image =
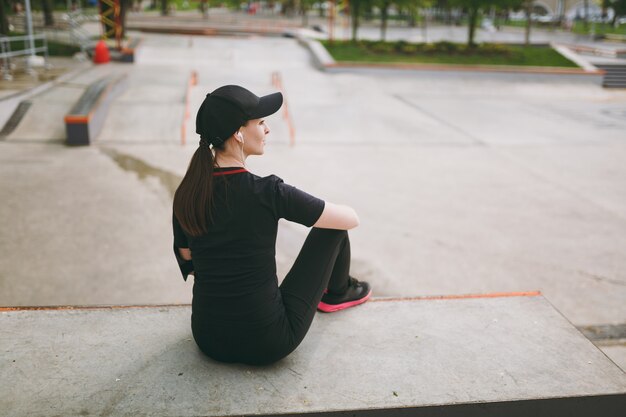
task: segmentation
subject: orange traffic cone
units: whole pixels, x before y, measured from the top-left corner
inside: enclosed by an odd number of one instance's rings
[[[106,44],[102,39],[95,46],[94,54],[94,58],[93,60],[95,64],[99,64],[106,63],[110,62],[110,55],[109,50]]]

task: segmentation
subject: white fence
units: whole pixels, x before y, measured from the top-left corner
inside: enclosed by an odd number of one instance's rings
[[[47,40],[45,34],[36,34],[38,35],[26,36],[6,36],[0,37],[0,59],[2,62],[1,74],[5,80],[12,80],[11,69],[11,60],[18,57],[35,55],[38,53],[43,53],[46,63],[48,59],[48,49]],[[17,49],[13,49],[12,43],[23,41],[23,48]],[[40,41],[40,46],[36,46],[36,41]],[[27,68],[29,62],[27,59]]]

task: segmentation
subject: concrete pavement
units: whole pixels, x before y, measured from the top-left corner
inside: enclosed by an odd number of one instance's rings
[[[33,113],[34,121],[20,127],[20,139],[0,142],[0,193],[5,201],[0,207],[0,252],[0,305],[117,304],[189,302],[192,283],[181,281],[171,254],[171,192],[197,145],[194,125],[195,111],[207,92],[225,83],[239,83],[262,95],[275,90],[270,82],[273,71],[281,74],[296,133],[296,147],[289,147],[288,127],[281,113],[268,119],[271,130],[265,156],[249,160],[249,168],[260,175],[275,173],[296,186],[327,200],[354,205],[363,224],[352,233],[353,275],[373,282],[375,295],[417,295],[539,290],[576,326],[626,323],[626,218],[625,156],[626,92],[604,90],[593,84],[511,76],[376,72],[326,74],[313,69],[307,51],[290,38],[222,38],[146,35],[128,72],[131,80],[129,92],[115,102],[100,140],[88,149],[69,149],[54,143],[32,143],[48,125],[45,117]],[[284,276],[307,232],[304,228],[284,222],[279,232],[279,276]],[[198,72],[198,85],[190,90],[186,145],[180,146],[188,74]]]

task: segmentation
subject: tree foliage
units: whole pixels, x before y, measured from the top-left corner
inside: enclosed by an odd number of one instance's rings
[[[626,0],[606,0],[607,5],[613,9],[614,10],[614,14],[612,22],[612,25],[616,25],[615,24],[618,18],[626,16]]]
[[[448,0],[449,5],[462,8],[467,11],[468,19],[468,46],[476,45],[474,41],[476,28],[479,18],[480,13],[485,11],[492,7],[495,7],[500,9],[515,8],[520,8],[525,0]]]

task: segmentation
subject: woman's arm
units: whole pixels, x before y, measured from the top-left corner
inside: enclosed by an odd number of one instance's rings
[[[344,205],[340,205],[332,203],[326,202],[322,214],[313,227],[330,229],[347,230],[357,227],[359,224],[359,219],[357,214],[351,207]]]

